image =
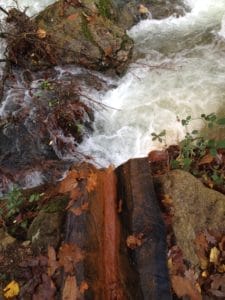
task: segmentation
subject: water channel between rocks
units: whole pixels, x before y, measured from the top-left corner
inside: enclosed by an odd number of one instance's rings
[[[151,132],[159,132],[166,128],[167,134],[167,144],[178,142],[185,134],[184,129],[177,120],[177,115],[181,118],[188,116],[198,117],[202,113],[221,112],[225,110],[225,0],[189,0],[185,2],[193,9],[184,16],[178,18],[174,16],[161,20],[143,20],[130,30],[129,35],[135,40],[135,56],[139,58],[131,64],[126,74],[121,78],[113,79],[109,77],[104,78],[107,82],[113,83],[115,87],[106,92],[93,92],[92,97],[113,108],[99,111],[95,115],[94,132],[92,136],[87,137],[79,147],[79,151],[94,157],[95,162],[102,167],[111,164],[118,165],[130,158],[146,155],[152,149],[161,146],[152,141]],[[29,13],[33,14],[54,1],[32,1],[24,0],[18,2],[23,6],[33,6]],[[0,1],[0,4],[6,8],[12,5],[12,1]],[[71,66],[65,69],[70,72],[76,72],[75,67]],[[4,115],[4,102],[0,108],[0,112]],[[198,122],[195,126],[201,126]]]

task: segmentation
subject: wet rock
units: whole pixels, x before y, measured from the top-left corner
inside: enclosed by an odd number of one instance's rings
[[[114,22],[113,17],[114,12],[109,1],[98,1],[96,0],[91,3],[83,0],[81,5],[77,5],[73,3],[63,3],[63,1],[59,1],[45,9],[36,19],[37,27],[46,31],[47,36],[51,37],[54,47],[56,55],[56,64],[72,64],[76,63],[91,69],[99,70],[114,69],[119,73],[124,71],[130,59],[132,51],[133,43],[131,39],[126,35],[125,31]],[[42,65],[43,62],[39,59],[35,63],[37,67]],[[125,54],[121,56],[121,51]]]
[[[210,189],[206,187],[197,179],[189,173],[179,170],[175,170],[161,176],[155,177],[155,186],[159,195],[168,195],[172,198],[173,208],[173,214],[172,221],[174,233],[177,241],[178,246],[182,249],[185,258],[190,261],[192,265],[198,265],[199,261],[195,253],[194,245],[193,241],[195,240],[196,234],[207,229],[221,232],[225,230],[225,196],[216,191]]]
[[[116,16],[119,23],[124,29],[129,29],[135,24],[141,20],[150,18],[157,19],[162,19],[174,15],[178,17],[183,16],[188,9],[187,5],[184,5],[183,1],[177,0],[173,0],[169,1],[165,0],[153,0],[141,1],[137,0],[127,1],[122,1],[112,0],[114,4],[117,9],[117,14]]]
[[[42,211],[41,210],[39,214],[38,215],[33,221],[28,230],[28,234],[27,234],[29,241],[30,239],[32,243],[32,247],[36,253],[47,249],[48,245],[52,246],[55,248],[57,247],[60,241],[61,237],[62,224],[64,215],[62,212],[56,212],[50,213]]]

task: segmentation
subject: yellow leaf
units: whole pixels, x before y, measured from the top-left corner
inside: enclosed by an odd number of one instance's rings
[[[223,265],[220,265],[217,269],[218,272],[221,273],[225,273],[225,264],[221,264]]]
[[[218,264],[218,259],[220,252],[217,248],[218,247],[213,247],[210,252],[210,259],[209,259],[211,263]]]
[[[18,295],[19,295],[20,290],[19,285],[16,281],[12,280],[14,281],[12,281],[3,289],[4,295],[5,298],[8,299],[12,298]]]

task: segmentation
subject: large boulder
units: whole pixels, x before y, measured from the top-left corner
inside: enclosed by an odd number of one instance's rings
[[[197,234],[205,230],[222,232],[225,228],[225,196],[214,190],[208,188],[203,185],[200,180],[197,179],[189,173],[179,170],[174,170],[164,175],[155,178],[155,186],[158,194],[162,195],[166,195],[170,197],[172,201],[173,218],[172,223],[174,232],[178,245],[182,250],[185,258],[190,261],[194,266],[199,264],[198,258],[195,252],[194,243]]]
[[[52,44],[49,49],[50,52],[54,48],[53,56],[57,64],[72,64],[76,63],[91,69],[100,70],[115,69],[117,73],[122,73],[125,69],[131,57],[133,42],[127,35],[123,28],[119,27],[114,20],[114,11],[110,1],[97,0],[93,1],[84,0],[82,1],[59,1],[47,7],[43,12],[39,14],[36,20],[37,25],[43,34],[43,40],[45,33],[51,38]],[[35,61],[34,55],[32,59],[34,66],[43,65],[40,57]]]

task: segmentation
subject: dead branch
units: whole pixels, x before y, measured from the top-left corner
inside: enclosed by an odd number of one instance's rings
[[[0,11],[1,11],[8,16],[9,14],[5,9],[0,6]]]

